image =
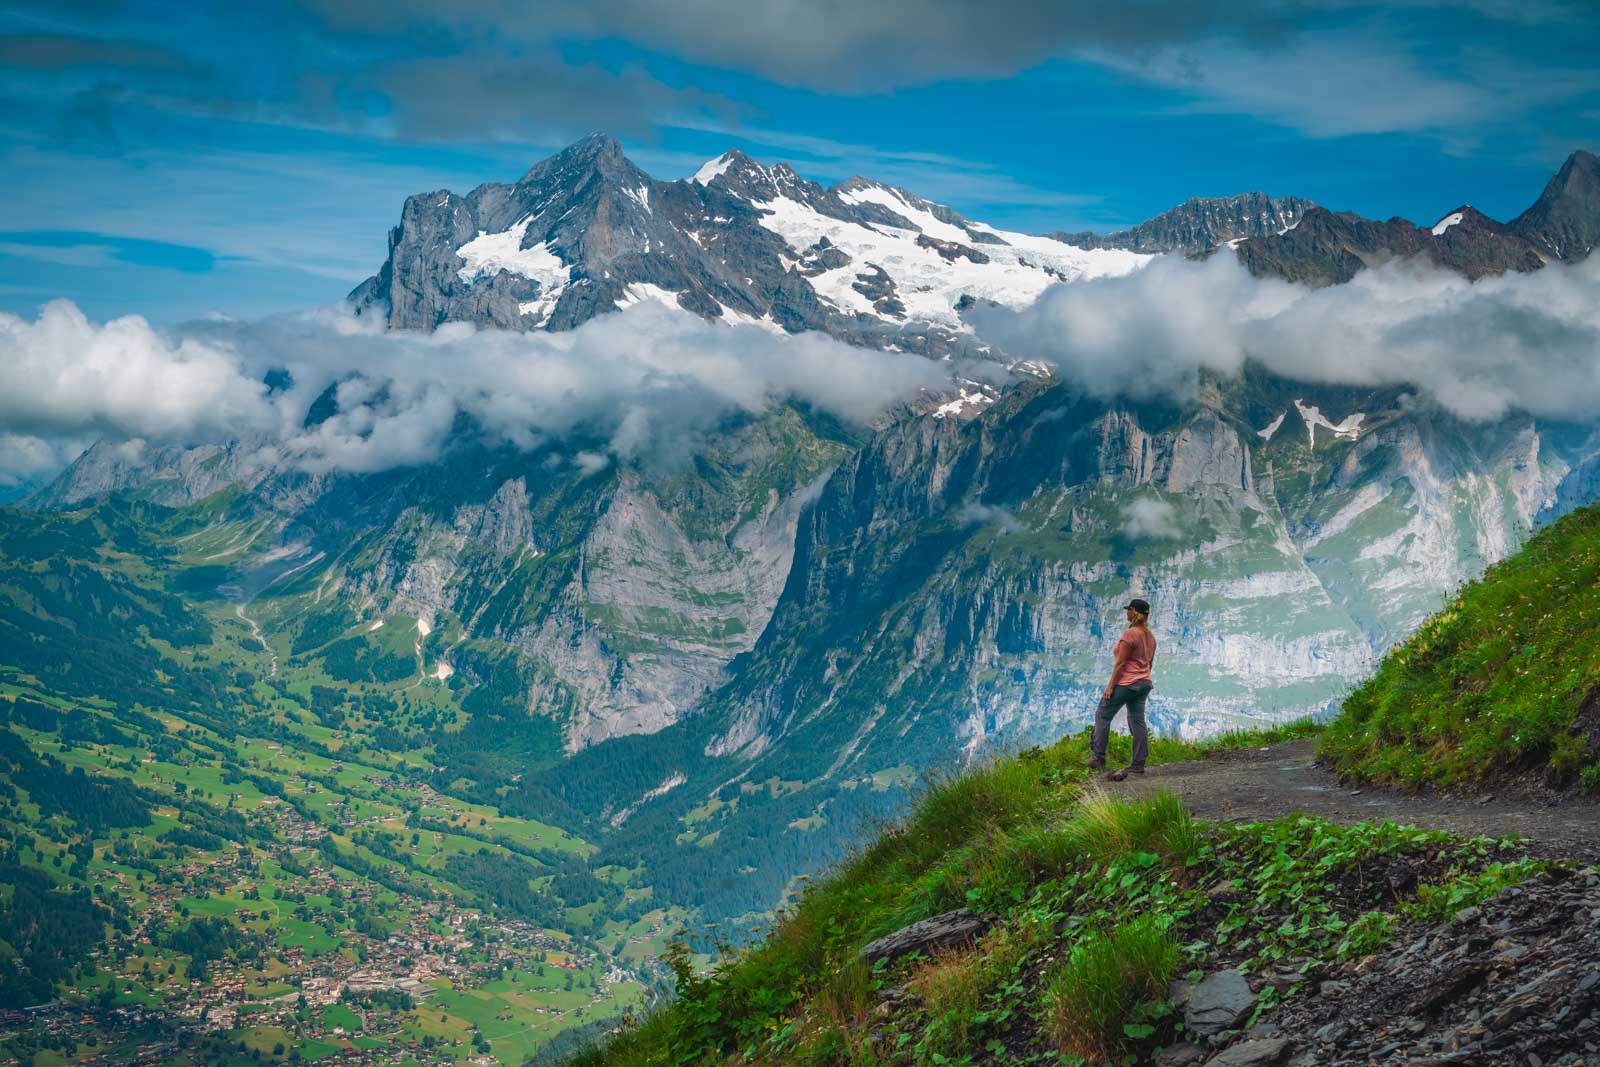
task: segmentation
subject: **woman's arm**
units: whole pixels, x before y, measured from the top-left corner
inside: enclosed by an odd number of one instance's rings
[[[1116,680],[1124,663],[1130,654],[1130,650],[1126,642],[1119,640],[1114,649],[1114,664],[1112,673],[1103,693],[1102,699],[1110,699],[1114,690]]]

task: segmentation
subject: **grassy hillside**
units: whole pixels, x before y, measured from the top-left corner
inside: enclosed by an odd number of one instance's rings
[[[1535,535],[1520,552],[1494,566],[1385,659],[1373,677],[1353,693],[1322,741],[1321,751],[1353,778],[1407,785],[1462,782],[1528,772],[1543,773],[1552,784],[1600,791],[1600,505],[1571,513]]]
[[[1322,963],[1364,955],[1387,941],[1402,919],[1440,918],[1536,870],[1533,862],[1497,863],[1497,846],[1383,824],[1340,827],[1302,816],[1264,825],[1206,827],[1191,819],[1171,793],[1118,802],[1084,781],[1084,735],[998,762],[931,790],[909,818],[841,869],[807,888],[760,945],[697,974],[682,949],[668,957],[678,974],[678,1001],[574,1062],[584,1067],[719,1063],[884,1065],[1143,1062],[1182,1033],[1179,1015],[1167,1000],[1169,980],[1226,965],[1259,975],[1296,967],[1280,992],[1263,991],[1258,1013],[1296,991]],[[992,926],[969,948],[867,966],[857,954],[869,940],[960,906],[994,917]],[[1158,740],[1153,761],[1196,758],[1199,747]],[[1311,728],[1221,740],[1205,747],[1263,743]],[[1413,892],[1395,893],[1389,871],[1421,871]]]

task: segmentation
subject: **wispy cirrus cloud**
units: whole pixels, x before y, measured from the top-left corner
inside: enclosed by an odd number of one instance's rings
[[[1303,34],[1266,48],[1236,39],[1216,38],[1132,56],[1099,49],[1091,57],[1113,69],[1184,93],[1189,99],[1174,111],[1246,114],[1320,138],[1393,132],[1451,134],[1512,120],[1534,108],[1600,91],[1600,72],[1593,68],[1526,64],[1489,48],[1453,48],[1447,63],[1426,43],[1365,27]]]

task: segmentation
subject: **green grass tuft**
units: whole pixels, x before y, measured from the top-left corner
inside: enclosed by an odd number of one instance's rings
[[[1130,1036],[1141,1035],[1135,1017],[1141,1005],[1154,1006],[1165,999],[1168,985],[1178,966],[1178,943],[1160,917],[1150,915],[1117,926],[1108,933],[1092,933],[1079,940],[1045,989],[1044,1030],[1061,1052],[1095,1062],[1118,1058]]]

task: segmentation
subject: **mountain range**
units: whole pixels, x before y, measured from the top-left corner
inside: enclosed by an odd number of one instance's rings
[[[1600,232],[1600,162],[1575,152],[1529,210],[1505,226],[1464,207],[1427,226],[1366,220],[1291,197],[1196,199],[1119,234],[1033,236],[986,225],[900,189],[856,177],[829,188],[730,150],[683,181],[657,181],[632,164],[612,138],[594,134],[507,183],[409,197],[380,271],[349,294],[356,313],[403,332],[454,324],[561,332],[642,301],[743,328],[823,333],[861,348],[918,352],[970,375],[862,427],[792,402],[730,419],[684,464],[618,463],[588,469],[557,461],[555,443],[520,449],[466,435],[437,462],[371,474],[259,466],[251,441],[130,451],[106,443],[90,449],[27,506],[74,513],[109,498],[174,510],[213,550],[162,579],[164,592],[200,606],[264,674],[342,690],[348,730],[394,730],[395,742],[428,752],[436,783],[600,839],[596,862],[647,868],[657,890],[720,918],[770,909],[793,875],[838,854],[867,815],[893,810],[927,769],[1080,728],[1103,681],[1121,600],[1134,592],[1155,602],[1163,670],[1150,710],[1158,727],[1193,734],[1324,711],[1459,584],[1517,547],[1532,526],[1593,496],[1600,443],[1594,424],[1512,415],[1468,423],[1402,389],[1293,381],[1264,367],[1204,376],[1193,398],[1132,401],[1096,397],[982,339],[967,314],[980,306],[1024,308],[1053,285],[1136,273],[1160,256],[1234,255],[1256,275],[1333,286],[1394,257],[1417,257],[1474,278],[1582,259]],[[392,721],[359,711],[358,693],[401,684],[434,686],[441,704],[432,718]]]

